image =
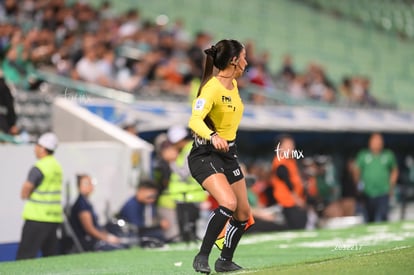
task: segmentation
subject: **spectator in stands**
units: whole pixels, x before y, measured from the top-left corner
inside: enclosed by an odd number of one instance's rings
[[[17,5],[15,0],[9,0],[0,5],[3,11],[12,24],[6,24],[3,34],[0,26],[0,49],[5,57],[2,66],[7,80],[27,89],[37,89],[41,82],[33,78],[26,77],[33,71],[33,67],[51,66],[57,73],[101,85],[136,93],[160,96],[167,92],[175,96],[187,96],[191,90],[190,84],[198,86],[197,79],[201,76],[204,57],[202,51],[210,46],[211,35],[203,31],[198,32],[194,40],[189,43],[187,33],[184,29],[183,22],[179,19],[170,26],[142,20],[140,10],[132,9],[117,17],[108,1],[104,1],[97,9],[84,1],[76,1],[70,5],[62,1],[26,1],[21,5]],[[275,87],[288,92],[296,99],[309,98],[331,104],[337,102],[336,86],[328,80],[325,72],[315,78],[309,78],[309,72],[303,72],[301,78],[293,66],[291,56],[285,55],[281,68],[274,80],[270,79],[268,51],[257,55],[255,42],[246,40],[246,50],[249,64],[246,69],[247,75],[239,79],[238,86],[242,94],[248,91],[250,96],[249,100],[257,104],[265,104],[272,95],[262,92],[267,88],[273,92]],[[352,102],[358,105],[376,107],[380,104],[371,93],[369,79],[362,77],[351,77]],[[144,53],[126,70],[117,67],[119,55],[124,55],[123,51],[118,52],[119,46],[129,46],[134,53],[138,50]],[[82,41],[87,41],[90,36],[97,37],[94,45],[96,60],[85,61],[91,54],[87,47],[80,48]],[[16,45],[11,37],[19,37],[20,44],[24,44],[24,51],[14,49]],[[253,91],[247,89],[251,83],[258,85]],[[105,54],[98,50],[104,46],[107,50]],[[19,26],[37,26],[28,29]]]
[[[259,63],[252,66],[247,73],[248,82],[253,85],[253,89],[258,89],[251,96],[250,98],[253,104],[262,105],[266,102],[267,98],[266,96],[267,92],[273,88],[272,80],[265,67],[265,64]]]
[[[4,78],[1,69],[0,71],[0,133],[2,132],[7,134],[16,135],[18,134],[18,129],[16,125],[17,118],[14,107],[14,99],[8,86]]]
[[[11,35],[12,37],[13,32],[15,32],[17,28],[11,24],[6,24],[2,23],[4,24],[0,24],[0,56],[1,60],[4,59],[5,54],[7,51],[10,45]]]
[[[202,74],[203,70],[204,60],[204,49],[208,48],[212,38],[211,35],[205,32],[200,31],[196,34],[195,39],[193,43],[188,50],[187,53],[191,61],[191,66],[194,77],[201,79]]]
[[[305,74],[306,83],[305,85],[307,92],[309,98],[319,101],[322,101],[328,103],[333,103],[335,100],[335,91],[332,82],[328,78],[323,67],[321,65],[314,63],[310,63]]]
[[[44,29],[40,30],[32,29],[26,35],[24,40],[25,48],[29,53],[28,58],[35,66],[46,65],[50,65],[51,61],[51,57],[56,50],[55,45],[56,33],[48,29]]]
[[[73,69],[73,63],[70,55],[71,53],[70,47],[68,47],[65,45],[61,47],[60,47],[58,51],[54,53],[51,59],[51,61],[52,65],[56,67],[56,73],[63,76],[70,77],[71,73]]]
[[[276,85],[280,88],[284,90],[287,90],[296,76],[296,71],[294,68],[291,55],[287,54],[283,57],[282,65],[279,71],[276,75]]]
[[[388,221],[389,203],[390,199],[393,195],[394,190],[398,177],[398,166],[393,152],[388,149],[384,149],[384,143],[383,136],[379,133],[373,133],[369,139],[368,149],[361,150],[357,155],[354,170],[355,180],[359,185],[365,197],[365,205],[367,213],[367,222]]]
[[[116,86],[120,89],[130,92],[137,92],[148,82],[146,77],[149,71],[149,63],[143,58],[138,60],[128,59],[119,59],[118,63],[118,67],[116,73]]]
[[[153,238],[163,242],[165,241],[163,230],[168,226],[168,221],[165,220],[159,217],[156,204],[156,201],[158,197],[158,187],[153,180],[145,179],[146,180],[141,180],[137,188],[134,196],[129,199],[122,207],[118,215],[118,217],[137,227],[140,239],[148,237]]]
[[[94,36],[90,36],[85,39],[83,48],[84,52],[83,56],[76,64],[76,68],[75,72],[77,77],[83,80],[98,84],[105,86],[112,86],[113,82],[111,78],[107,76],[107,67],[102,60],[101,56],[97,55],[99,54],[98,48],[99,50],[102,46],[98,40]]]
[[[102,77],[109,83],[105,83],[106,85],[117,86],[115,82],[115,55],[114,50],[104,46],[103,44],[100,45],[101,53],[101,57],[97,63],[97,68],[101,74]]]
[[[26,201],[24,206],[23,217],[25,221],[22,231],[21,239],[17,253],[17,260],[24,259],[35,258],[40,249],[44,257],[56,255],[58,242],[57,235],[57,229],[63,221],[63,208],[61,203],[62,175],[62,168],[53,155],[58,145],[58,140],[55,134],[51,133],[46,133],[40,136],[34,149],[35,155],[38,160],[35,165],[29,172],[28,178],[24,183],[21,190],[21,198]]]
[[[159,64],[155,72],[155,77],[158,85],[164,93],[168,94],[183,95],[187,96],[189,93],[189,81],[190,66],[186,58],[180,58],[177,56],[172,56],[165,61]]]
[[[352,103],[352,87],[351,78],[347,76],[343,77],[342,81],[339,87],[340,94],[340,100],[344,101],[347,105]]]
[[[340,94],[342,98],[345,103],[355,106],[365,106],[374,107],[379,105],[378,100],[373,97],[370,91],[370,82],[369,78],[365,77],[357,76],[348,76],[343,78],[341,85],[339,86]]]
[[[13,18],[17,17],[19,9],[18,6],[18,1],[16,0],[10,0],[8,1],[4,1],[3,7],[4,13],[7,18]]]
[[[114,10],[110,1],[103,1],[100,6],[98,14],[99,14],[101,20],[102,19],[111,19],[115,17],[116,15]]]
[[[174,21],[173,26],[172,26],[170,31],[172,34],[174,38],[175,42],[179,48],[186,49],[188,44],[191,43],[191,38],[188,29],[186,29],[185,22],[182,18],[179,18]]]
[[[276,154],[273,160],[271,179],[273,187],[274,197],[276,201],[283,209],[283,213],[286,222],[289,229],[304,229],[307,222],[307,208],[304,187],[297,164],[296,159],[293,155],[295,148],[295,144],[293,138],[288,135],[282,135],[277,138]]]
[[[304,75],[296,74],[291,82],[288,82],[287,90],[292,97],[296,99],[306,99],[307,97],[307,93],[305,85],[306,84],[306,80]]]
[[[99,224],[97,215],[89,199],[89,197],[94,190],[95,184],[90,176],[86,174],[77,175],[77,183],[79,195],[71,209],[69,220],[74,232],[82,247],[86,251],[113,250],[122,248],[119,238],[105,231]]]
[[[13,35],[10,47],[8,50],[2,63],[2,69],[4,74],[4,78],[9,82],[15,85],[24,89],[33,89],[38,87],[38,81],[32,78],[31,74],[34,68],[32,64],[28,58],[29,56],[27,51],[24,47],[20,32],[17,32]]]
[[[122,23],[118,30],[118,35],[123,39],[127,39],[131,37],[137,33],[140,29],[142,24],[141,22],[140,15],[140,11],[136,9],[130,9],[124,14]]]
[[[363,99],[364,105],[372,107],[374,107],[378,106],[378,103],[376,99],[372,96],[370,89],[371,89],[370,84],[370,79],[367,77],[362,77],[361,79],[361,83],[363,91]]]

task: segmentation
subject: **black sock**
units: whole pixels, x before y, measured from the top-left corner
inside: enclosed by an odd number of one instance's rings
[[[233,256],[236,248],[242,236],[245,231],[244,229],[247,223],[247,221],[240,222],[232,218],[229,223],[226,230],[224,245],[221,254],[220,258],[221,260],[232,261]]]
[[[205,255],[209,255],[216,240],[218,236],[227,222],[234,212],[222,206],[220,206],[214,210],[210,216],[205,234],[200,250],[199,254]]]

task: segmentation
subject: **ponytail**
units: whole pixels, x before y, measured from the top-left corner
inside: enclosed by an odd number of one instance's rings
[[[203,73],[200,86],[197,94],[197,98],[200,95],[202,88],[208,81],[212,77],[214,64],[214,60],[216,56],[217,52],[217,49],[214,45],[204,51],[206,55],[206,59]]]
[[[204,85],[211,79],[213,72],[214,64],[214,60],[216,56],[217,52],[217,48],[213,45],[208,49],[205,50],[206,58],[205,65],[201,81],[200,86],[198,90],[197,97],[199,96]],[[206,116],[204,120],[204,121],[209,128],[214,131],[216,130],[213,122],[209,116]]]

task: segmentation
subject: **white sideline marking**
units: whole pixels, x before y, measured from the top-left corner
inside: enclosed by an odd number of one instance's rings
[[[318,240],[314,241],[312,240],[320,235],[317,231],[283,232],[267,234],[253,235],[246,236],[240,241],[240,245],[246,245],[270,242],[274,242],[276,248],[285,249],[294,247],[317,248],[323,248],[334,249],[339,246],[344,248],[349,247],[356,246],[360,248],[392,242],[401,242],[414,237],[414,223],[404,223],[399,229],[395,229],[396,232],[390,232],[390,225],[376,225],[368,226],[365,232],[357,233],[362,235],[355,236],[353,233],[348,237],[326,237],[326,239]],[[171,246],[166,246],[160,250],[174,251],[189,250],[193,249],[195,250],[199,248],[200,243],[191,243],[189,244],[175,244]],[[294,241],[299,238],[311,239],[308,241],[302,241],[300,242]],[[404,246],[400,246],[401,249],[406,247]]]

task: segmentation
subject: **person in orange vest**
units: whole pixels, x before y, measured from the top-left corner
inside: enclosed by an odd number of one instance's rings
[[[303,152],[299,150],[295,149],[295,143],[293,139],[290,135],[282,135],[278,137],[275,151],[275,155],[272,164],[271,182],[273,187],[273,194],[276,201],[283,209],[283,214],[287,225],[289,229],[304,229],[307,222],[307,216],[305,192],[303,184],[297,164],[297,159],[303,158]]]

